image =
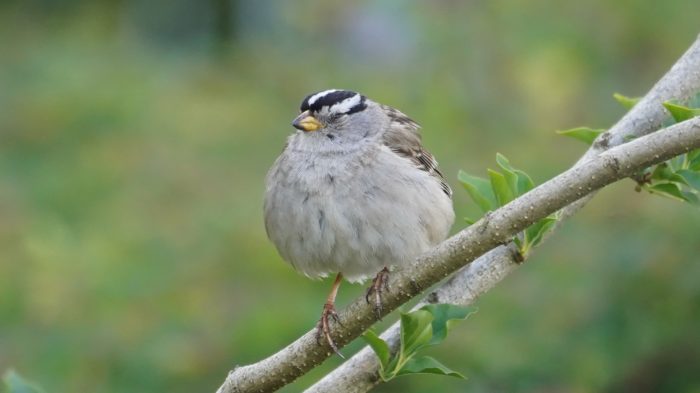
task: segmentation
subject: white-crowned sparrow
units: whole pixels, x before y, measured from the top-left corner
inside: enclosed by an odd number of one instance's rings
[[[319,322],[319,331],[334,350],[338,351],[330,335],[328,318],[338,319],[334,306],[336,294],[343,277],[350,282],[359,282],[376,275],[366,297],[374,293],[376,310],[381,314],[381,291],[387,288],[388,268],[405,266],[413,261],[415,257],[446,238],[454,219],[450,188],[444,179],[433,156],[422,147],[418,124],[396,109],[375,102],[356,92],[332,89],[309,95],[302,102],[299,116],[291,123],[298,131],[290,136],[282,153],[275,162],[267,175],[264,205],[265,230],[282,257],[301,273],[312,278],[326,277],[330,273],[338,273]]]

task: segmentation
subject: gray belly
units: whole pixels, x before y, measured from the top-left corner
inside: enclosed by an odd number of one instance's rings
[[[374,162],[387,166],[386,170],[374,170],[370,167],[349,167],[340,165],[313,165],[323,169],[315,170],[292,168],[276,168],[288,174],[284,181],[268,185],[265,201],[265,221],[268,234],[283,258],[308,277],[322,277],[339,271],[350,281],[360,281],[375,274],[385,266],[401,266],[410,262],[419,254],[445,238],[454,218],[451,201],[441,190],[438,182],[429,175],[391,157]]]

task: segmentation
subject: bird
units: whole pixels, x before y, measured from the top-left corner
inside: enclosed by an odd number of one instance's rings
[[[350,90],[330,89],[310,94],[303,99],[299,114],[293,121],[294,132],[288,136],[285,147],[266,175],[263,209],[265,228],[268,236],[282,258],[296,270],[309,278],[319,279],[335,273],[333,285],[324,305],[317,327],[317,339],[323,336],[330,347],[342,357],[331,335],[330,320],[342,324],[335,309],[335,298],[343,279],[355,283],[374,277],[364,297],[381,318],[382,294],[389,289],[389,272],[410,265],[417,256],[446,238],[454,221],[451,189],[438,167],[438,162],[422,145],[419,125],[397,109],[376,102],[359,93]]]

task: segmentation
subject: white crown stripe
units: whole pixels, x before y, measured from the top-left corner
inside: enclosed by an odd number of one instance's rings
[[[345,113],[349,111],[361,102],[361,96],[357,94],[331,106],[333,112],[340,113]]]
[[[336,89],[331,89],[329,90],[323,91],[318,93],[314,95],[308,99],[308,105],[310,106],[314,104],[317,100],[329,94],[340,90]]]

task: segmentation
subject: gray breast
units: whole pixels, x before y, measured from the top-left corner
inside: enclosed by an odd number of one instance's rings
[[[350,281],[359,281],[374,275],[385,266],[400,266],[411,262],[417,255],[445,238],[454,219],[451,200],[443,191],[438,180],[425,171],[417,170],[410,161],[397,155],[383,145],[368,144],[351,152],[326,152],[322,154],[287,148],[268,173],[264,207],[265,223],[268,235],[277,248],[281,256],[299,271],[310,277],[322,277],[339,271]]]

